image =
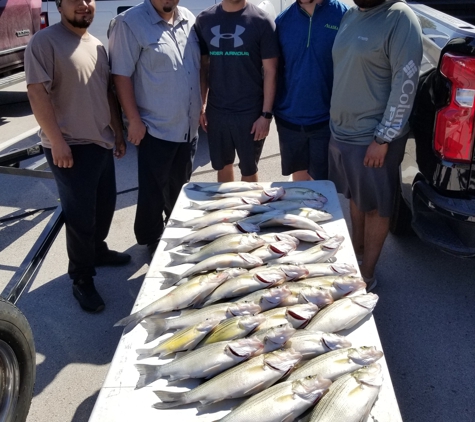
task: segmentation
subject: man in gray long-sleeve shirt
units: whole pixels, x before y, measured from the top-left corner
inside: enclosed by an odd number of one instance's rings
[[[350,212],[352,224],[352,241],[360,266],[361,273],[368,285],[367,290],[375,286],[374,270],[389,230],[389,223],[395,191],[398,181],[398,168],[403,156],[409,130],[408,120],[416,92],[419,69],[422,57],[421,29],[416,16],[403,0],[355,0],[356,7],[349,10],[343,18],[333,48],[334,80],[330,114],[332,136],[329,155],[329,178],[335,182],[338,190],[350,199]]]

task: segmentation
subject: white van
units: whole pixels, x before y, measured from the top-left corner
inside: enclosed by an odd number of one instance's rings
[[[96,0],[96,11],[94,20],[89,29],[90,33],[97,37],[104,45],[107,49],[108,44],[107,31],[110,22],[116,15],[133,6],[142,2],[142,0]],[[248,2],[255,4],[268,12],[273,19],[283,10],[296,0],[248,0]],[[179,5],[187,8],[196,16],[203,10],[215,4],[220,3],[220,0],[180,0]],[[54,0],[43,0],[42,5],[42,12],[47,13],[49,25],[59,22],[60,16]]]

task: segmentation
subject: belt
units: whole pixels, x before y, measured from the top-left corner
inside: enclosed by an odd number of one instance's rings
[[[329,123],[329,120],[310,125],[299,125],[288,122],[276,116],[275,118],[277,123],[282,126],[288,129],[295,131],[300,131],[309,132],[321,129],[327,127]]]

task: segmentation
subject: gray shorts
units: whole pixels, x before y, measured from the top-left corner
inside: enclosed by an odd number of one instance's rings
[[[213,109],[209,108],[206,111],[208,123],[208,138],[210,157],[213,169],[217,170],[221,170],[227,165],[234,163],[236,151],[239,159],[239,166],[242,176],[251,176],[258,172],[258,164],[262,151],[265,140],[254,141],[254,135],[250,133],[254,122],[259,118],[260,113],[240,114],[236,114],[222,113]]]
[[[315,180],[328,180],[328,146],[331,134],[328,121],[318,124],[310,126],[299,126],[288,123],[276,118],[276,124],[279,137],[279,141],[281,156],[282,175],[287,176],[298,171],[307,170],[308,174]]]
[[[403,159],[408,134],[395,140],[390,143],[383,167],[379,168],[366,168],[363,163],[368,145],[355,145],[337,141],[331,136],[329,147],[329,179],[335,183],[338,192],[343,194],[347,199],[352,199],[360,211],[368,212],[376,209],[381,217],[391,217],[394,199],[399,177],[399,166]]]

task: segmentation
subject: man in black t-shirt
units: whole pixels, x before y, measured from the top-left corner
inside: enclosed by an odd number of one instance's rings
[[[203,102],[200,123],[202,127],[208,134],[210,156],[213,168],[218,171],[218,182],[234,181],[233,165],[236,151],[240,161],[239,165],[243,181],[258,181],[257,165],[261,154],[265,138],[269,132],[276,84],[277,64],[279,49],[274,23],[267,13],[245,0],[224,0],[219,4],[207,9],[198,15],[195,26],[199,38],[202,57],[201,70],[201,86]]]

